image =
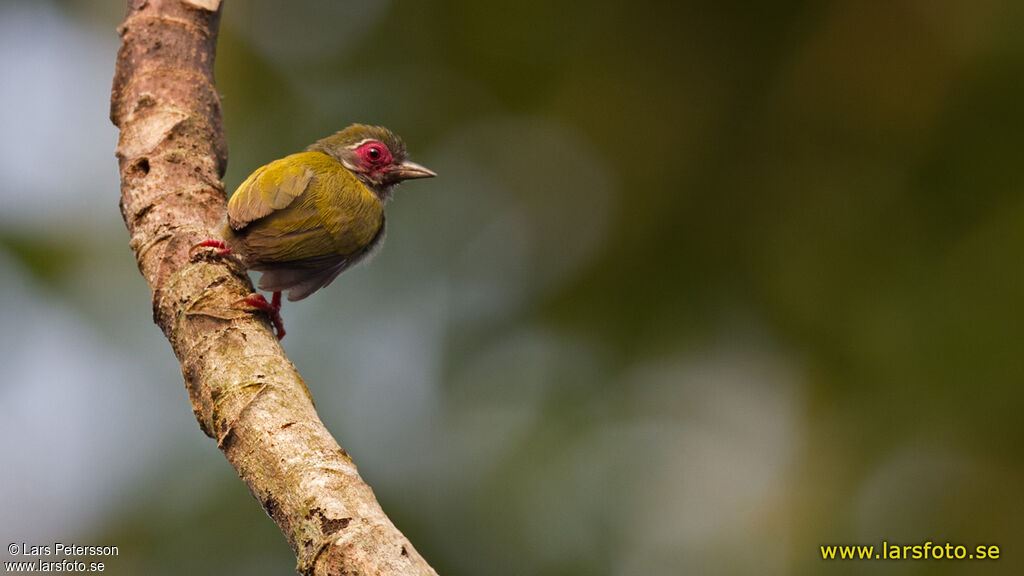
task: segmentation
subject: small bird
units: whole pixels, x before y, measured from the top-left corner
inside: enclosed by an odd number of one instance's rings
[[[382,127],[355,124],[309,146],[305,151],[276,160],[254,171],[238,188],[228,202],[226,223],[220,239],[210,239],[196,244],[193,248],[214,247],[219,255],[236,254],[247,269],[263,272],[258,284],[259,289],[273,293],[272,303],[257,293],[239,301],[239,305],[264,311],[271,317],[279,340],[286,335],[280,313],[282,292],[288,291],[288,301],[297,301],[328,285],[343,271],[367,256],[383,237],[385,229],[384,204],[391,196],[393,187],[404,180],[434,177],[434,172],[407,159],[405,144],[397,135]]]

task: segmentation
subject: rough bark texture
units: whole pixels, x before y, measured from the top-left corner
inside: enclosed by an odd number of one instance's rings
[[[303,574],[436,574],[386,516],[353,463],[320,421],[303,380],[282,350],[263,315],[233,308],[233,304],[253,290],[244,270],[231,258],[216,258],[207,250],[190,257],[190,247],[212,236],[225,215],[225,191],[221,179],[227,160],[219,97],[214,88],[213,65],[220,10],[220,0],[131,0],[120,33],[122,38],[112,90],[111,119],[121,132],[117,152],[121,177],[121,209],[140,269],[152,290],[154,318],[167,337],[179,359],[195,415],[203,431],[213,439],[284,534],[298,558],[297,570]]]

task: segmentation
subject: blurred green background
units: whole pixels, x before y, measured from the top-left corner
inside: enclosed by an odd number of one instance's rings
[[[389,237],[378,255],[305,302],[285,306],[286,349],[317,398],[321,416],[355,460],[394,521],[442,575],[1024,574],[1024,391],[1024,3],[1013,1],[660,2],[255,0],[226,2],[216,65],[230,148],[226,186],[232,191],[251,170],[357,121],[387,125],[405,138],[413,157],[441,176],[400,188],[388,209]],[[106,559],[108,574],[291,574],[295,561],[288,545],[193,418],[178,366],[151,317],[148,288],[138,274],[117,207],[116,132],[106,117],[123,2],[4,0],[0,5],[0,314],[0,535],[4,542],[118,545],[121,556]],[[1003,558],[988,562],[823,562],[821,544],[873,544],[998,544]]]

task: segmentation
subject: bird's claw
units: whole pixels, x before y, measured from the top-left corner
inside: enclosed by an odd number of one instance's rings
[[[282,340],[286,333],[283,323],[283,319],[280,313],[281,307],[281,292],[274,292],[272,302],[268,302],[264,296],[260,294],[252,294],[235,302],[234,307],[261,311],[265,313],[269,316],[272,323],[278,340]]]
[[[203,248],[211,247],[216,249],[214,253],[218,256],[224,256],[232,254],[232,251],[228,244],[222,240],[214,239],[206,239],[194,245],[190,249],[189,254],[190,258],[195,256],[196,252]]]

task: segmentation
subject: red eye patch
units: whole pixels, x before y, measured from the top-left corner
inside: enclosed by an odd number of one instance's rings
[[[366,167],[375,168],[382,168],[389,165],[392,161],[392,155],[389,149],[382,143],[375,141],[369,141],[357,147],[356,151]]]

